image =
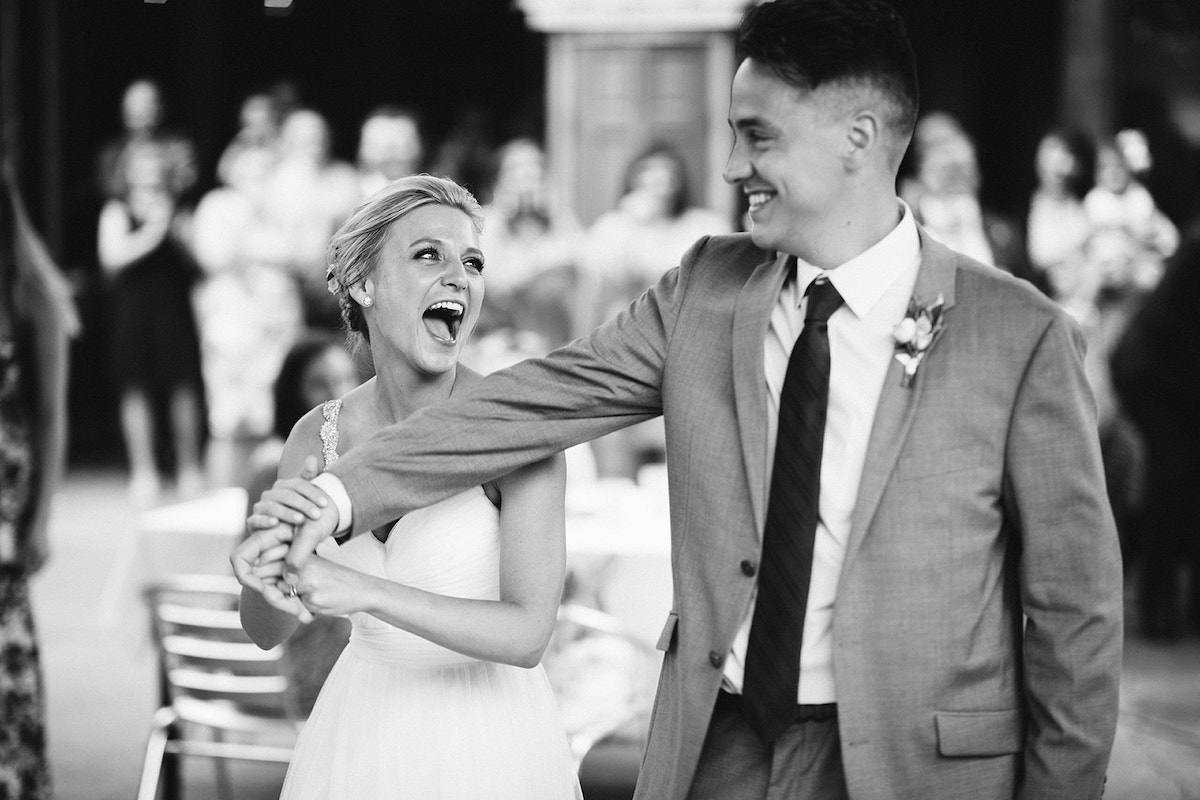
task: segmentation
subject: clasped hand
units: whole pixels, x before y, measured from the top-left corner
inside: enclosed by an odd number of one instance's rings
[[[230,558],[235,576],[242,585],[261,594],[270,605],[308,622],[314,613],[340,615],[354,611],[352,584],[358,574],[313,554],[317,545],[334,532],[336,521],[328,496],[307,479],[316,474],[315,462],[309,460],[300,478],[280,479],[256,502],[247,521],[248,538],[233,551]]]
[[[360,573],[315,554],[311,555],[300,568],[292,568],[285,560],[292,538],[292,527],[287,525],[277,525],[272,528],[257,531],[235,550],[232,558],[238,578],[242,585],[259,592],[271,606],[288,613],[307,623],[316,615],[341,616],[363,610],[361,602],[365,594],[361,584],[364,576]]]

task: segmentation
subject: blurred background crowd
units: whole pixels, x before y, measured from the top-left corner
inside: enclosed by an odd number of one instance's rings
[[[371,375],[370,362],[342,347],[335,299],[326,290],[325,249],[329,236],[358,203],[392,179],[423,170],[466,184],[486,207],[487,300],[465,362],[485,372],[551,350],[609,318],[656,280],[700,235],[744,230],[744,200],[722,184],[729,78],[736,63],[730,38],[743,4],[726,0],[508,0],[338,4],[316,0],[258,6],[253,3],[7,1],[0,7],[1,97],[7,190],[24,197],[21,233],[10,213],[4,247],[15,248],[36,227],[50,307],[69,296],[78,312],[62,311],[71,379],[58,413],[71,436],[66,464],[119,467],[131,502],[141,509],[224,486],[260,487],[271,478],[282,440],[303,412]],[[1075,316],[1087,340],[1110,490],[1144,633],[1168,642],[1200,626],[1200,119],[1200,7],[1189,0],[1053,0],[1046,3],[899,1],[917,48],[924,108],[897,190],[929,233],[952,247],[1031,282]],[[636,480],[643,466],[663,462],[663,427],[653,421],[593,443],[583,474]]]

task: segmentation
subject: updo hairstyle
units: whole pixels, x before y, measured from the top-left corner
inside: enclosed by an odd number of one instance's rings
[[[423,206],[437,204],[461,210],[469,216],[477,233],[482,233],[484,218],[480,204],[468,190],[451,180],[426,174],[417,174],[393,181],[359,205],[333,235],[326,252],[328,290],[337,296],[345,330],[351,345],[357,348],[361,343],[360,336],[369,343],[369,331],[362,308],[350,295],[349,289],[369,276],[375,268],[390,225],[403,216]]]

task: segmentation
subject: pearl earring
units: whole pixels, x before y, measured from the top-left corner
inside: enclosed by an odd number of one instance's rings
[[[362,306],[367,307],[371,306],[373,302],[371,296],[364,296],[362,302]]]

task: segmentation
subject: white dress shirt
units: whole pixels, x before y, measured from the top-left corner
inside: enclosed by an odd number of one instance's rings
[[[830,390],[822,457],[818,523],[802,646],[798,703],[834,703],[836,699],[832,667],[832,614],[844,552],[878,399],[894,353],[893,329],[903,318],[914,288],[920,260],[919,235],[909,207],[900,201],[903,217],[891,232],[865,252],[827,272],[798,260],[795,276],[786,280],[774,309],[764,344],[764,372],[768,396],[767,487],[773,464],[780,393],[791,351],[802,329],[806,305],[805,290],[820,274],[826,274],[845,302],[828,321],[831,357]],[[753,605],[736,635],[724,667],[725,688],[740,693],[752,614]],[[338,532],[351,527],[351,502],[339,478],[324,472],[312,481],[330,496],[339,514]]]
[[[833,610],[844,553],[879,396],[894,354],[893,328],[903,319],[913,292],[920,260],[919,237],[912,213],[902,202],[903,215],[896,228],[869,249],[828,272],[798,260],[795,275],[786,280],[774,309],[764,344],[764,371],[768,395],[766,488],[768,495],[773,464],[781,390],[791,352],[803,326],[807,301],[804,291],[819,276],[826,275],[845,301],[828,321],[831,367],[829,397],[823,446],[817,528],[802,642],[798,703],[811,704],[836,702],[832,663],[832,630]],[[754,610],[752,606],[735,638],[724,668],[724,685],[728,691],[741,692],[749,633]]]

